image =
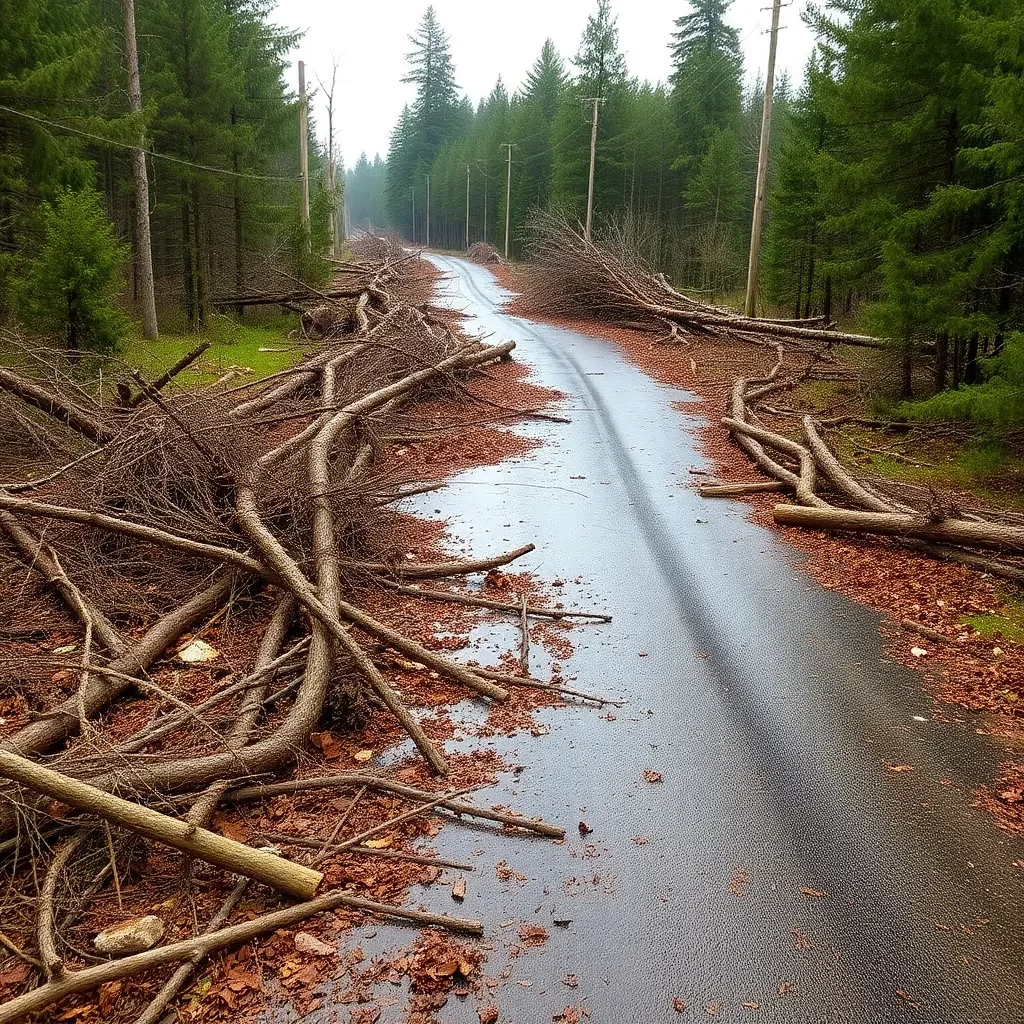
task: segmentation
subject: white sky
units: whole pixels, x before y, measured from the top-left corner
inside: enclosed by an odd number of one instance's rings
[[[339,63],[335,102],[335,138],[347,166],[352,166],[362,151],[385,157],[390,133],[404,104],[412,99],[414,87],[400,83],[407,69],[408,35],[416,29],[429,0],[277,0],[277,22],[290,28],[305,30],[306,35],[291,56],[306,63],[307,87],[316,86],[317,77],[329,84],[333,58]],[[566,62],[576,53],[587,16],[596,9],[596,0],[513,0],[512,4],[485,0],[433,0],[439,21],[449,36],[459,86],[475,103],[492,89],[499,73],[511,93],[518,87],[548,36],[552,38]],[[613,0],[622,48],[631,74],[652,81],[665,81],[670,71],[668,44],[675,19],[691,9],[686,0]],[[752,79],[766,67],[771,0],[734,0],[726,19],[739,30],[747,75]],[[783,7],[777,64],[779,72],[788,71],[794,83],[799,82],[813,45],[813,37],[800,18],[806,0],[796,0]],[[314,112],[321,137],[326,138],[326,117],[322,94],[314,98]],[[289,71],[295,89],[297,71]]]

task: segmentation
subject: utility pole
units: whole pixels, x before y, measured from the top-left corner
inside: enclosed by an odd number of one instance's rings
[[[589,241],[591,237],[595,175],[596,149],[599,112],[600,104],[604,101],[600,96],[586,99],[586,102],[593,102],[592,130],[591,137],[587,209],[585,231],[585,237]]]
[[[488,238],[487,227],[488,199],[488,176],[486,170],[484,172],[484,197],[483,220],[483,240],[486,242]]]
[[[510,218],[511,176],[511,152],[513,143],[506,143],[502,146],[508,150],[507,179],[506,215],[504,254],[506,260],[508,260],[509,254]]]
[[[411,188],[412,206],[412,236],[410,240],[415,244],[415,229],[416,225],[415,202],[415,188],[414,184]]]
[[[465,233],[466,251],[468,252],[470,245],[470,165],[467,163],[466,194],[466,224]]]
[[[773,0],[772,21],[767,72],[766,76],[762,123],[749,256],[747,285],[744,311],[747,318],[755,315],[762,224],[765,198],[773,96],[774,72],[781,5],[781,0]]]
[[[149,213],[149,193],[145,154],[142,144],[144,140],[144,128],[141,122],[142,103],[135,23],[134,0],[122,0],[122,10],[124,23],[125,53],[128,75],[129,110],[140,122],[138,126],[139,145],[132,149],[131,160],[135,191],[135,243],[141,287],[143,338],[156,341],[158,337]]]
[[[426,240],[425,245],[428,249],[430,245],[430,176],[426,174]]]
[[[298,65],[299,99],[299,127],[300,137],[299,141],[301,190],[301,222],[306,235],[306,244],[309,245],[310,222],[309,174],[308,159],[308,117],[304,62],[299,60]]]

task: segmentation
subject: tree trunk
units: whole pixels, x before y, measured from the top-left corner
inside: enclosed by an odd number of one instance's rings
[[[829,531],[861,532],[913,538],[978,547],[992,548],[1012,552],[1024,552],[1024,529],[995,524],[953,519],[932,520],[922,516],[877,512],[853,511],[828,507],[809,507],[785,504],[775,505],[773,512],[774,520],[779,524],[821,529]]]
[[[944,331],[939,334],[936,341],[935,384],[936,393],[946,389],[948,373],[949,349],[949,333]]]
[[[287,895],[306,900],[313,898],[323,878],[322,873],[163,814],[155,810],[109,794],[5,750],[0,750],[0,775],[61,803],[101,818],[144,837],[173,847],[214,865],[263,883]]]

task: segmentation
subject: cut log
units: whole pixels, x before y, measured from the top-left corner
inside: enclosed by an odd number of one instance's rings
[[[860,532],[987,548],[1024,554],[1024,529],[952,519],[931,520],[923,516],[889,513],[854,511],[829,507],[811,508],[786,504],[775,505],[773,512],[774,520],[780,524],[839,532]]]
[[[313,897],[323,878],[322,874],[273,854],[252,848],[225,837],[96,789],[89,785],[0,749],[0,775],[45,796],[86,813],[92,814],[153,841],[163,843],[214,865],[263,883],[287,895],[307,900]]]

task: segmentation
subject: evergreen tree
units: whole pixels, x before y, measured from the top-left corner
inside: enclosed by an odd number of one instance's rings
[[[116,348],[127,326],[127,319],[117,307],[117,298],[122,286],[121,271],[130,251],[117,242],[103,208],[101,195],[93,189],[77,191],[65,189],[58,192],[53,204],[43,203],[39,209],[42,242],[37,251],[19,264],[16,304],[20,319],[30,328],[61,336],[71,351],[85,348],[106,351]]]
[[[737,133],[740,125],[742,66],[738,32],[723,20],[732,0],[694,0],[692,13],[677,18],[671,44],[673,70],[671,80],[676,116],[677,148],[676,166],[685,176],[693,173],[714,138],[722,129]]]

